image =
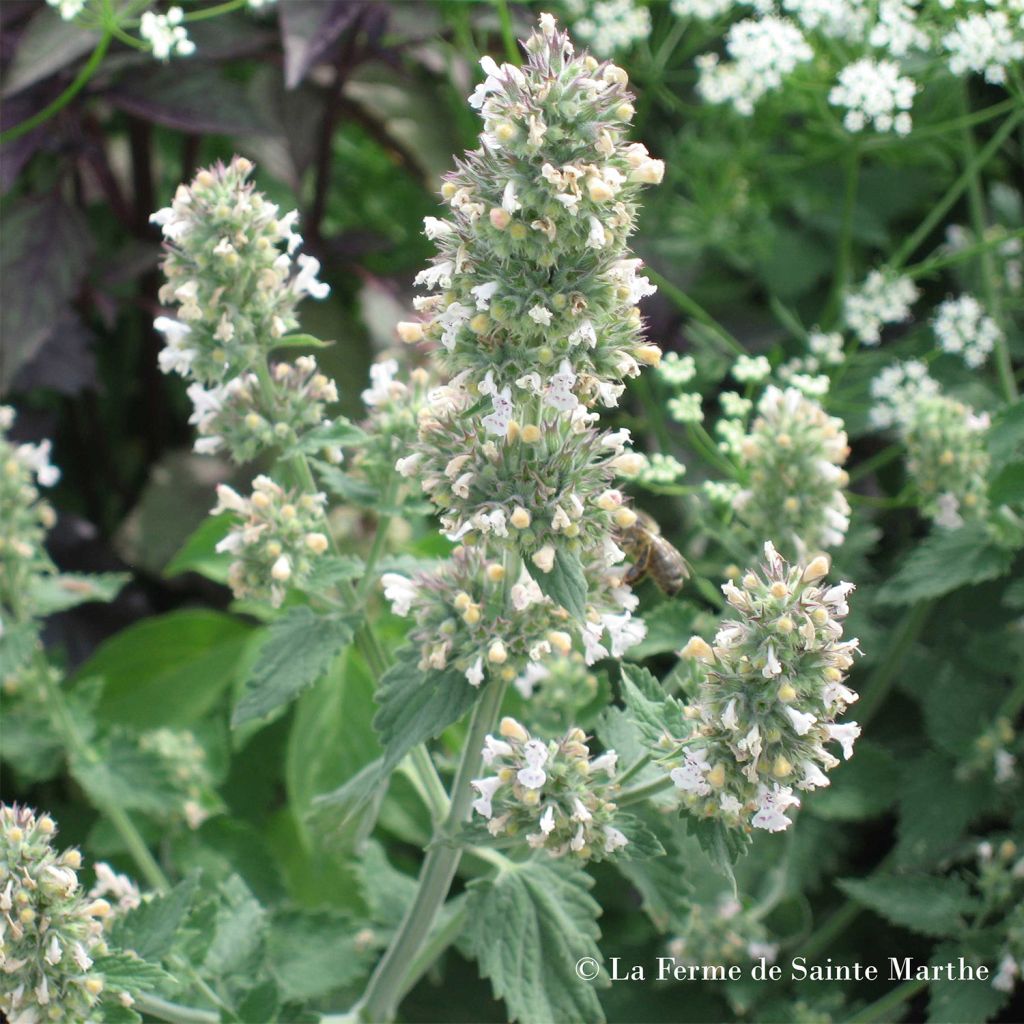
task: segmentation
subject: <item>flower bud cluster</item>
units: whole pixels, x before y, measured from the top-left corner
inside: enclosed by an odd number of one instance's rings
[[[998,715],[991,723],[975,740],[970,754],[965,760],[961,769],[964,775],[968,777],[979,773],[990,776],[998,785],[1006,785],[1018,779],[1019,761],[1024,751],[1020,735],[1015,729],[1012,720],[1004,715]]]
[[[213,790],[213,779],[205,750],[191,731],[161,728],[143,733],[138,740],[140,749],[157,755],[166,765],[171,782],[178,794],[178,802],[169,816],[174,820],[184,820],[190,829],[196,829],[221,806]]]
[[[919,296],[919,290],[909,277],[897,276],[886,269],[871,271],[860,287],[847,293],[844,299],[843,314],[846,325],[864,345],[874,346],[880,343],[882,328],[886,325],[905,322],[910,319],[912,306]]]
[[[579,712],[592,703],[598,692],[598,678],[587,666],[584,657],[574,650],[568,656],[552,656],[543,663],[529,663],[522,674],[516,677],[513,684],[522,697],[529,702],[524,713],[528,724],[547,731],[559,731],[578,719]]]
[[[566,430],[556,414],[540,414],[538,422],[521,425],[513,419],[500,422],[501,434],[489,436],[479,430],[480,422],[468,412],[474,400],[462,376],[434,391],[420,413],[419,444],[414,455],[398,461],[399,471],[419,478],[422,489],[442,511],[441,523],[452,541],[485,534],[501,547],[513,547],[542,568],[548,551],[561,544],[574,551],[602,551],[611,563],[617,557],[610,538],[624,512],[624,496],[612,486],[616,476],[642,471],[644,459],[628,448],[629,430],[599,431],[593,425],[596,416],[578,405]]]
[[[769,941],[767,930],[762,922],[735,897],[723,894],[711,905],[694,899],[688,906],[685,925],[668,943],[668,953],[680,964],[695,966],[725,966],[744,963],[763,956],[768,963],[774,963],[778,953],[778,945]]]
[[[296,211],[279,217],[279,209],[246,181],[254,166],[245,158],[236,157],[227,165],[201,170],[190,185],[180,185],[171,205],[153,214],[150,219],[161,227],[168,248],[162,265],[167,280],[160,290],[161,302],[177,305],[177,321],[161,317],[155,326],[166,335],[166,346],[159,359],[162,370],[192,377],[208,387],[262,364],[269,349],[298,325],[294,309],[304,296],[326,297],[330,287],[316,279],[320,263],[308,255],[292,256],[303,240],[295,231]]]
[[[613,780],[618,758],[613,750],[592,758],[584,732],[572,727],[562,739],[545,741],[533,737],[518,721],[507,717],[500,724],[500,737],[488,736],[483,751],[483,764],[495,774],[471,782],[478,795],[472,809],[487,820],[487,830],[495,837],[516,837],[524,834],[530,849],[543,849],[554,857],[570,856],[583,860],[603,860],[629,844],[626,836],[614,825],[616,808],[613,799],[617,788]]]
[[[286,491],[267,476],[261,475],[254,479],[251,497],[243,497],[226,484],[217,487],[218,502],[211,513],[231,512],[237,519],[227,536],[217,544],[216,551],[232,553],[236,559],[229,568],[228,581],[236,597],[269,601],[273,607],[279,607],[289,587],[301,587],[312,571],[316,560],[329,546],[324,509],[326,494],[295,494]]]
[[[52,487],[59,479],[61,472],[49,462],[51,442],[15,444],[8,439],[8,432],[14,423],[15,413],[10,406],[0,406],[0,522],[4,523],[0,541],[0,607],[9,605],[23,594],[28,574],[51,569],[52,565],[44,549],[45,534],[55,523],[55,514],[51,506],[40,497],[39,487]]]
[[[842,419],[827,415],[818,403],[792,387],[782,390],[773,385],[766,388],[757,405],[757,414],[737,448],[744,486],[733,504],[740,518],[758,539],[770,535],[780,539],[797,556],[842,544],[849,525],[850,507],[844,492],[850,478],[843,468],[850,451]]]
[[[415,623],[408,637],[421,650],[420,668],[440,670],[454,665],[474,687],[481,684],[488,673],[510,682],[525,678],[531,667],[553,655],[567,656],[573,648],[575,631],[582,637],[586,665],[613,654],[617,658],[646,634],[643,624],[630,616],[638,600],[621,581],[621,572],[600,572],[596,566],[589,567],[592,581],[583,625],[573,623],[568,612],[542,593],[536,582],[524,568],[515,582],[508,580],[502,564],[488,557],[478,546],[458,546],[440,570],[407,576],[385,572],[381,582],[395,614],[414,617]]]
[[[848,613],[847,596],[855,588],[847,582],[830,587],[822,581],[829,569],[828,559],[818,555],[805,566],[787,564],[768,541],[760,572],[747,571],[738,585],[726,582],[722,591],[740,618],[723,620],[712,645],[695,635],[686,645],[683,655],[694,660],[699,678],[699,693],[686,712],[695,725],[692,734],[679,742],[675,755],[668,760],[672,780],[694,814],[716,817],[733,826],[780,831],[792,824],[786,810],[801,803],[794,790],[810,790],[830,784],[825,773],[840,762],[825,746],[836,741],[848,760],[861,728],[855,723],[836,724],[836,720],[858,696],[843,683],[858,648],[858,640],[843,640],[843,620]]]
[[[83,860],[75,848],[59,853],[52,846],[57,829],[52,817],[36,814],[27,808],[2,804],[0,808],[0,1010],[13,1022],[76,1021],[95,1022],[95,1008],[105,988],[103,976],[93,969],[94,958],[107,954],[102,921],[111,908],[106,900],[86,897],[76,874]],[[129,1006],[132,998],[123,992],[122,1002]]]
[[[1024,972],[1024,856],[1017,844],[1010,837],[999,841],[982,841],[977,848],[977,872],[976,883],[989,917],[1000,911],[1007,912],[1000,929],[1003,933],[1003,939],[993,973],[991,984],[996,990],[1009,993],[1014,990]]]
[[[986,435],[990,422],[987,414],[978,414],[961,402],[944,395],[920,398],[914,405],[902,432],[907,451],[906,467],[917,491],[921,511],[941,527],[955,530],[968,519],[985,520],[990,508],[987,495],[990,457],[986,444]]]
[[[189,422],[196,426],[198,437],[193,448],[199,454],[212,454],[226,450],[237,464],[251,461],[262,451],[275,447],[294,447],[301,435],[326,422],[325,405],[338,401],[336,383],[320,372],[313,356],[301,356],[293,363],[282,362],[271,365],[270,374],[275,386],[272,416],[268,414],[258,375],[252,372],[245,372],[223,384],[205,388],[197,381],[187,388],[194,410]],[[333,461],[340,461],[340,451]]]

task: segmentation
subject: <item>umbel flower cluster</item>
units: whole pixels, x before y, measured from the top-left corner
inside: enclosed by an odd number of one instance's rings
[[[403,465],[420,476],[451,534],[488,533],[530,557],[550,542],[582,550],[610,532],[614,510],[598,503],[616,472],[639,471],[641,461],[627,450],[628,434],[604,434],[595,427],[594,405],[615,406],[627,378],[660,359],[660,349],[643,341],[638,301],[653,290],[627,249],[641,185],[662,179],[663,165],[625,135],[633,110],[622,69],[575,55],[568,37],[556,31],[553,19],[543,15],[540,30],[528,40],[529,63],[524,69],[481,61],[488,77],[469,100],[485,121],[480,145],[446,179],[442,192],[453,212],[450,220],[427,219],[427,235],[438,242],[439,256],[417,279],[437,293],[416,301],[427,320],[399,326],[406,339],[427,338],[440,344],[438,358],[452,379],[423,413],[417,462]]]
[[[847,597],[854,587],[846,582],[830,587],[822,581],[829,569],[828,559],[818,555],[806,565],[789,565],[767,541],[760,571],[748,571],[737,585],[729,581],[722,590],[739,618],[723,621],[711,645],[695,635],[681,653],[696,662],[700,690],[686,713],[694,722],[693,733],[679,741],[676,752],[667,762],[673,782],[694,814],[718,818],[732,826],[780,831],[792,824],[787,811],[801,803],[794,790],[807,791],[830,784],[826,772],[841,762],[825,747],[834,741],[848,760],[860,730],[858,724],[835,722],[858,695],[843,683],[859,645],[857,639],[843,640],[843,620],[848,612]]]
[[[766,388],[756,407],[757,414],[737,448],[745,485],[733,501],[739,517],[757,537],[774,536],[798,557],[842,544],[849,525],[850,507],[844,492],[850,478],[843,468],[850,451],[842,419],[827,415],[819,404],[793,387],[782,390],[773,385]]]
[[[611,750],[592,759],[583,731],[575,727],[559,740],[544,741],[533,737],[519,722],[506,716],[499,725],[500,738],[488,735],[483,752],[484,763],[494,774],[471,782],[478,795],[472,809],[487,820],[487,829],[494,837],[524,836],[531,849],[543,849],[553,857],[569,856],[583,860],[602,860],[628,845],[626,834],[614,826],[616,806],[612,800],[616,788],[613,780],[618,756]]]
[[[986,413],[977,413],[964,403],[941,393],[937,382],[928,375],[926,366],[917,360],[890,366],[872,381],[871,392],[876,403],[871,412],[872,423],[880,427],[894,427],[907,450],[906,467],[915,487],[922,512],[941,527],[954,530],[969,520],[984,521],[989,515],[988,478],[991,459],[985,442],[990,420]]]
[[[76,875],[83,859],[75,848],[59,853],[52,847],[57,828],[52,818],[19,806],[0,805],[0,1009],[13,1024],[33,1024],[44,1021],[96,1021],[95,1010],[105,987],[102,974],[93,969],[95,959],[107,953],[102,920],[111,909],[106,900],[86,897]],[[130,1006],[132,997],[123,992],[120,1002]]]

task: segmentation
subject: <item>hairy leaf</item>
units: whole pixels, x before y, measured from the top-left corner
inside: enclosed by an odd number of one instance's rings
[[[879,914],[891,923],[928,936],[943,937],[958,934],[965,926],[965,915],[977,909],[977,902],[971,895],[967,884],[960,878],[923,875],[904,875],[878,874],[864,879],[849,878],[836,880],[838,887],[855,901]]]
[[[545,573],[529,560],[526,564],[529,572],[543,593],[568,611],[575,620],[585,620],[588,587],[579,556],[559,546],[556,550],[553,567],[550,572]]]
[[[189,877],[180,882],[168,892],[156,895],[118,919],[114,925],[113,940],[118,947],[130,950],[146,960],[159,960],[171,950],[178,932],[185,922],[197,888],[196,877]]]
[[[470,887],[467,940],[483,975],[490,979],[496,996],[505,1001],[510,1019],[530,1024],[543,1021],[603,1022],[604,1016],[592,982],[579,979],[575,964],[585,956],[599,963],[602,956],[597,945],[599,906],[588,892],[593,883],[586,873],[560,861],[536,860],[499,875],[495,880],[476,881]]]
[[[235,708],[232,719],[233,726],[264,717],[277,708],[288,703],[323,676],[342,649],[351,642],[357,617],[343,613],[318,614],[307,606],[299,606],[287,612],[269,626],[266,639],[247,680],[243,694]]]

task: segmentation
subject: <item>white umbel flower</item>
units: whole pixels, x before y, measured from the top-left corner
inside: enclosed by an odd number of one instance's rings
[[[838,83],[829,92],[829,104],[847,109],[842,122],[848,131],[859,132],[870,126],[880,133],[892,131],[900,135],[908,135],[912,128],[911,108],[918,85],[910,78],[900,75],[900,66],[894,61],[878,61],[868,58],[863,58],[844,68],[838,76]]]

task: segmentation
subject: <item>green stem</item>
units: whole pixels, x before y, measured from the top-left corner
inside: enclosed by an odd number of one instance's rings
[[[521,59],[508,6],[506,0],[494,0],[500,22],[503,41],[508,61],[517,66],[521,63]]]
[[[637,774],[651,761],[651,753],[645,753],[639,757],[636,761],[619,776],[616,781],[620,786]]]
[[[410,964],[401,987],[399,1001],[407,995],[447,948],[453,944],[466,925],[467,918],[465,897],[461,897],[458,905],[449,915],[449,919],[432,932]]]
[[[843,294],[850,282],[854,216],[858,189],[861,154],[859,148],[855,146],[848,156],[846,163],[843,211],[838,242],[835,273],[831,293],[821,321],[825,324],[834,324],[840,309]]]
[[[413,748],[409,755],[413,768],[423,787],[424,798],[431,813],[433,823],[441,822],[450,809],[450,801],[429,752],[423,743]]]
[[[247,0],[225,0],[227,1],[215,6],[184,15],[182,20],[185,22],[193,22],[219,16],[241,8],[245,6]]]
[[[893,1012],[925,988],[929,982],[923,979],[914,979],[903,983],[848,1019],[846,1024],[873,1024],[880,1021],[891,1022],[897,1020]]]
[[[995,362],[1004,395],[1008,402],[1016,401],[1018,393],[1002,322],[1000,297],[996,285],[991,249],[982,249],[979,254],[982,288],[989,314],[1001,328],[995,347]],[[987,233],[987,217],[986,206],[977,159],[977,152],[972,127],[966,123],[962,130],[964,152],[969,171],[968,186],[968,204],[973,232],[977,241],[983,241]],[[965,81],[962,94],[965,111],[969,113],[969,101]]]
[[[623,807],[642,802],[651,796],[670,788],[673,784],[672,778],[666,775],[660,778],[623,790],[615,799],[616,806]]]
[[[143,1013],[174,1024],[218,1024],[222,1018],[217,1012],[193,1008],[169,1001],[149,993],[139,993],[134,996],[134,1008]]]
[[[907,267],[904,272],[906,276],[916,279],[928,277],[936,271],[966,261],[1015,239],[1024,239],[1024,228],[972,243],[961,249],[936,256]]]
[[[1020,122],[1024,119],[1024,109],[1018,109],[1007,118],[980,152],[976,154],[946,193],[933,207],[915,231],[908,237],[889,263],[891,269],[898,270],[927,238],[942,220],[968,187],[971,180],[1000,149]]]
[[[830,948],[835,939],[859,916],[863,908],[851,900],[847,900],[815,931],[800,945],[799,952],[810,962],[821,952]]]
[[[160,892],[166,892],[171,886],[166,875],[153,856],[141,834],[124,810],[115,804],[97,798],[90,792],[89,797],[100,813],[110,821],[126,845],[140,872],[150,886]],[[81,733],[67,705],[63,689],[52,677],[48,667],[39,656],[39,674],[43,681],[53,722],[64,742],[64,746],[73,757],[90,764],[99,763],[100,757]]]
[[[863,728],[880,708],[900,673],[902,661],[919,636],[936,604],[934,600],[919,602],[907,612],[898,627],[889,648],[876,668],[868,678],[863,688],[863,695],[857,706],[857,720]]]
[[[112,35],[109,31],[103,34],[88,60],[69,87],[49,104],[35,114],[0,134],[0,144],[8,143],[19,138],[48,120],[60,111],[76,96],[92,77],[99,67],[111,41]]]
[[[374,537],[365,565],[362,579],[356,591],[360,605],[364,605],[370,590],[376,580],[374,573],[375,567],[386,545],[387,535],[393,516],[391,509],[396,500],[399,484],[398,475],[392,474],[385,487],[381,507],[385,510],[378,514]]]
[[[355,1018],[376,1024],[393,1020],[403,993],[403,986],[409,966],[417,956],[443,904],[455,875],[461,855],[455,836],[468,816],[472,799],[471,781],[477,774],[482,763],[481,751],[485,737],[496,725],[506,684],[498,679],[492,679],[486,685],[474,709],[453,788],[449,813],[438,830],[424,861],[415,898],[409,907],[389,947],[370,980],[361,1000],[353,1011]]]
[[[731,333],[708,313],[704,308],[681,289],[648,265],[643,271],[679,308],[710,329],[721,342],[725,349],[733,355],[746,355],[746,349]]]

